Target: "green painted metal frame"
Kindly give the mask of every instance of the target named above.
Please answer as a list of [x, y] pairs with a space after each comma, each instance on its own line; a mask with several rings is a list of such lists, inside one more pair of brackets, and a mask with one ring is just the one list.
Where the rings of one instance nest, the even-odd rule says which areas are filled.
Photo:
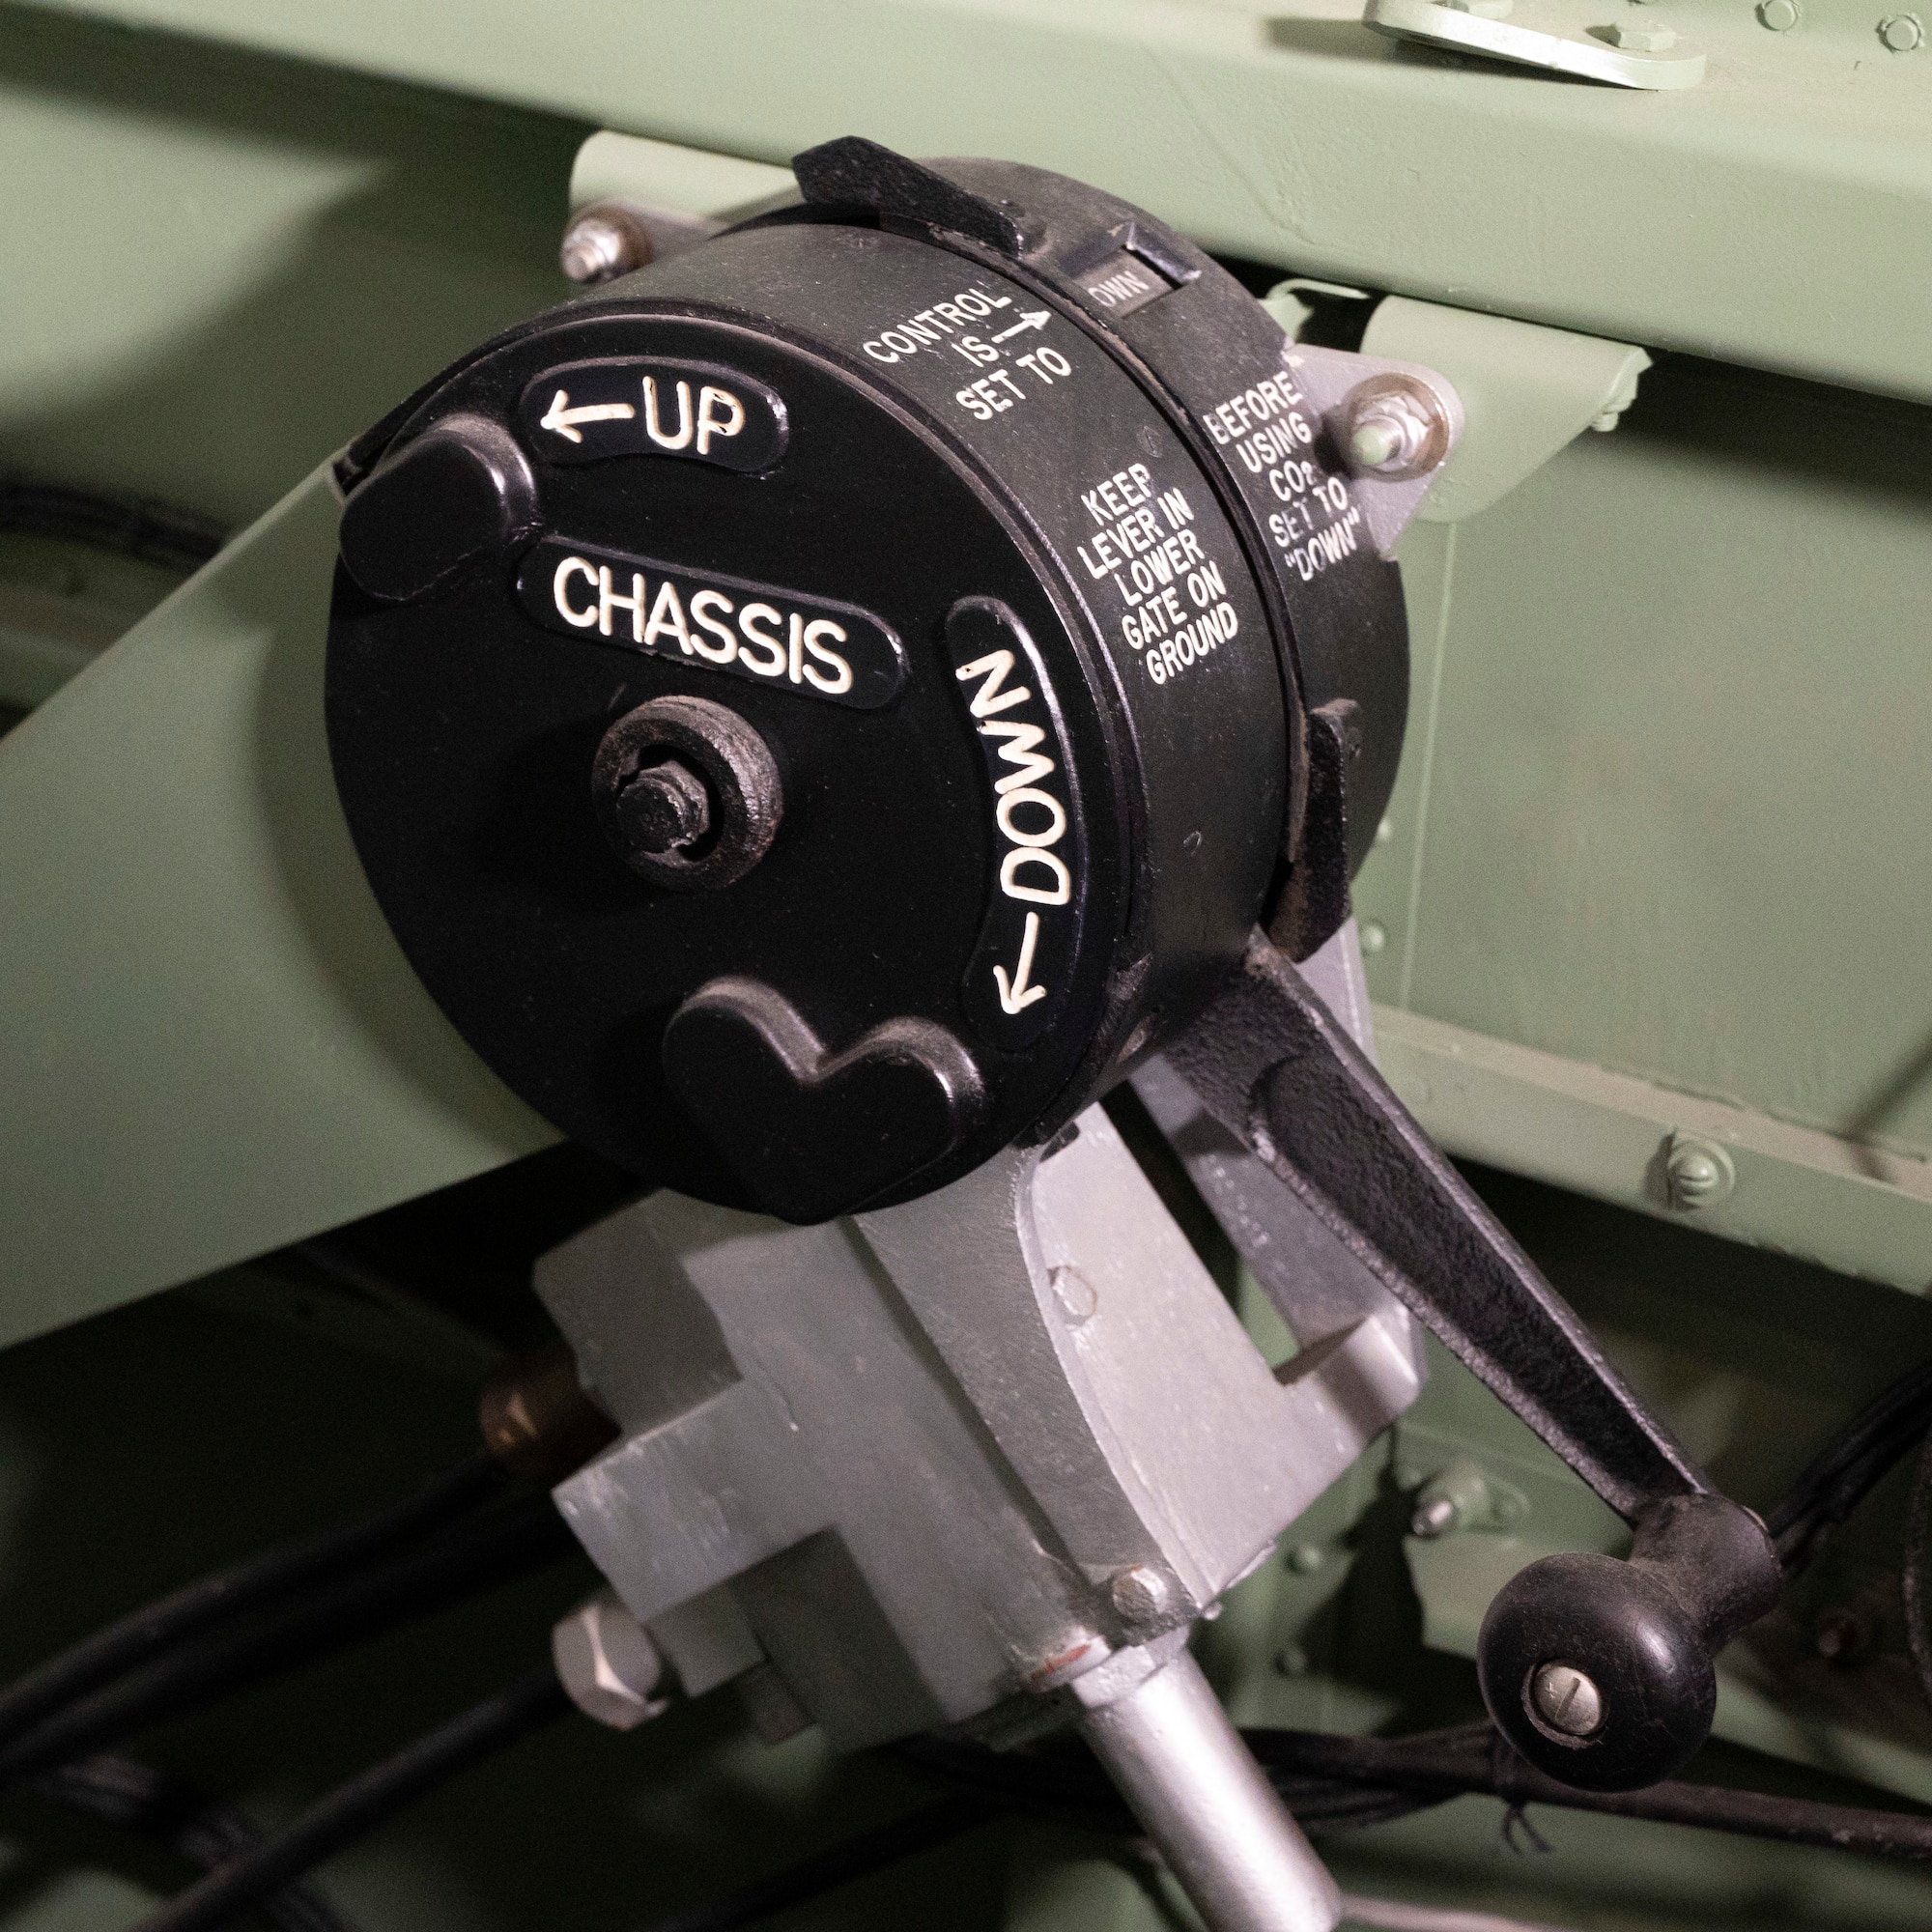
[[426, 8], [350, 0], [265, 8], [252, 0], [140, 0], [78, 7], [53, 9], [237, 43], [776, 163], [826, 137], [858, 131], [915, 154], [994, 154], [1065, 170], [1144, 203], [1209, 246], [1383, 290], [1904, 395], [1932, 398], [1932, 341], [1919, 321], [1932, 264], [1932, 154], [1922, 136], [1931, 56], [1889, 55], [1876, 39], [1878, 6], [1808, 0], [1798, 31], [1766, 32], [1746, 0], [1673, 0], [1672, 19], [1711, 52], [1710, 79], [1670, 98], [1568, 83], [1392, 44], [1322, 0], [1272, 5], [1133, 5], [1115, 0], [848, 0], [835, 9], [804, 0], [556, 0], [540, 7], [484, 0]]

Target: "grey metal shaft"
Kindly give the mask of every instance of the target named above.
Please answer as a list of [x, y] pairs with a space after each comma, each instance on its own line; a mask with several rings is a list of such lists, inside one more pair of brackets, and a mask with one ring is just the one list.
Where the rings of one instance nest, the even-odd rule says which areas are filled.
[[1116, 1700], [1087, 1711], [1080, 1725], [1092, 1746], [1211, 1932], [1331, 1932], [1342, 1913], [1337, 1886], [1242, 1741], [1192, 1656], [1184, 1650]]

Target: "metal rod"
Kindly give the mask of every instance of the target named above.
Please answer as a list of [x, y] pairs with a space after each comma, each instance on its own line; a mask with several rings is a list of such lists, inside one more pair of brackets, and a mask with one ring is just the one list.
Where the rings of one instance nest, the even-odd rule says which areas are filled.
[[[1248, 1750], [1190, 1653], [1179, 1647], [1165, 1662], [1139, 1652], [1154, 1667], [1134, 1670], [1135, 1652], [1121, 1654], [1070, 1687], [1088, 1708], [1081, 1720], [1082, 1731], [1211, 1932], [1331, 1932], [1342, 1913], [1335, 1883]], [[1107, 1695], [1123, 1677], [1130, 1681], [1117, 1695]]]

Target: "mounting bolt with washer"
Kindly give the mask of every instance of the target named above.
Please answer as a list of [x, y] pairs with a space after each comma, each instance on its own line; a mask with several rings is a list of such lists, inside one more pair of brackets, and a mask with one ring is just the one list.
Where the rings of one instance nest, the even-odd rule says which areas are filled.
[[565, 276], [579, 285], [592, 285], [612, 279], [650, 264], [655, 252], [650, 235], [634, 212], [621, 203], [608, 201], [590, 204], [573, 214], [560, 243], [559, 262]]
[[759, 733], [733, 710], [708, 699], [671, 695], [649, 700], [619, 719], [605, 734], [592, 762], [592, 798], [608, 842], [630, 868], [653, 884], [680, 892], [712, 890], [731, 884], [752, 870], [771, 847], [782, 815], [781, 788], [777, 764]]
[[1340, 440], [1350, 465], [1358, 474], [1385, 481], [1413, 480], [1437, 467], [1448, 453], [1452, 429], [1448, 410], [1434, 389], [1421, 379], [1397, 372], [1367, 379], [1351, 390], [1342, 405]]

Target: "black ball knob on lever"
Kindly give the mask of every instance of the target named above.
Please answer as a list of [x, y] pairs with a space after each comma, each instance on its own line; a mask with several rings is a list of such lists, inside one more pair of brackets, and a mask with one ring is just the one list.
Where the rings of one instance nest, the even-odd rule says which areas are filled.
[[1581, 1789], [1609, 1792], [1641, 1788], [1677, 1773], [1709, 1734], [1716, 1706], [1715, 1653], [1776, 1604], [1781, 1577], [1770, 1539], [1758, 1518], [1722, 1496], [1708, 1493], [1661, 1499], [1639, 1514], [1632, 1555], [1626, 1562], [1589, 1551], [1554, 1555], [1526, 1566], [1493, 1599], [1479, 1635], [1477, 1662], [1485, 1702], [1513, 1747], [1540, 1771]]
[[1707, 1737], [1715, 1711], [1717, 1651], [1776, 1604], [1784, 1578], [1773, 1543], [1757, 1517], [1723, 1496], [1611, 1368], [1585, 1328], [1405, 1108], [1284, 955], [1257, 933], [1237, 974], [1168, 1058], [1216, 1116], [1256, 1152], [1394, 1293], [1634, 1527], [1634, 1545], [1627, 1562], [1592, 1552], [1555, 1555], [1528, 1566], [1496, 1595], [1479, 1636], [1479, 1677], [1492, 1719], [1518, 1751], [1545, 1774], [1580, 1788], [1615, 1792], [1653, 1783], [1676, 1772]]

